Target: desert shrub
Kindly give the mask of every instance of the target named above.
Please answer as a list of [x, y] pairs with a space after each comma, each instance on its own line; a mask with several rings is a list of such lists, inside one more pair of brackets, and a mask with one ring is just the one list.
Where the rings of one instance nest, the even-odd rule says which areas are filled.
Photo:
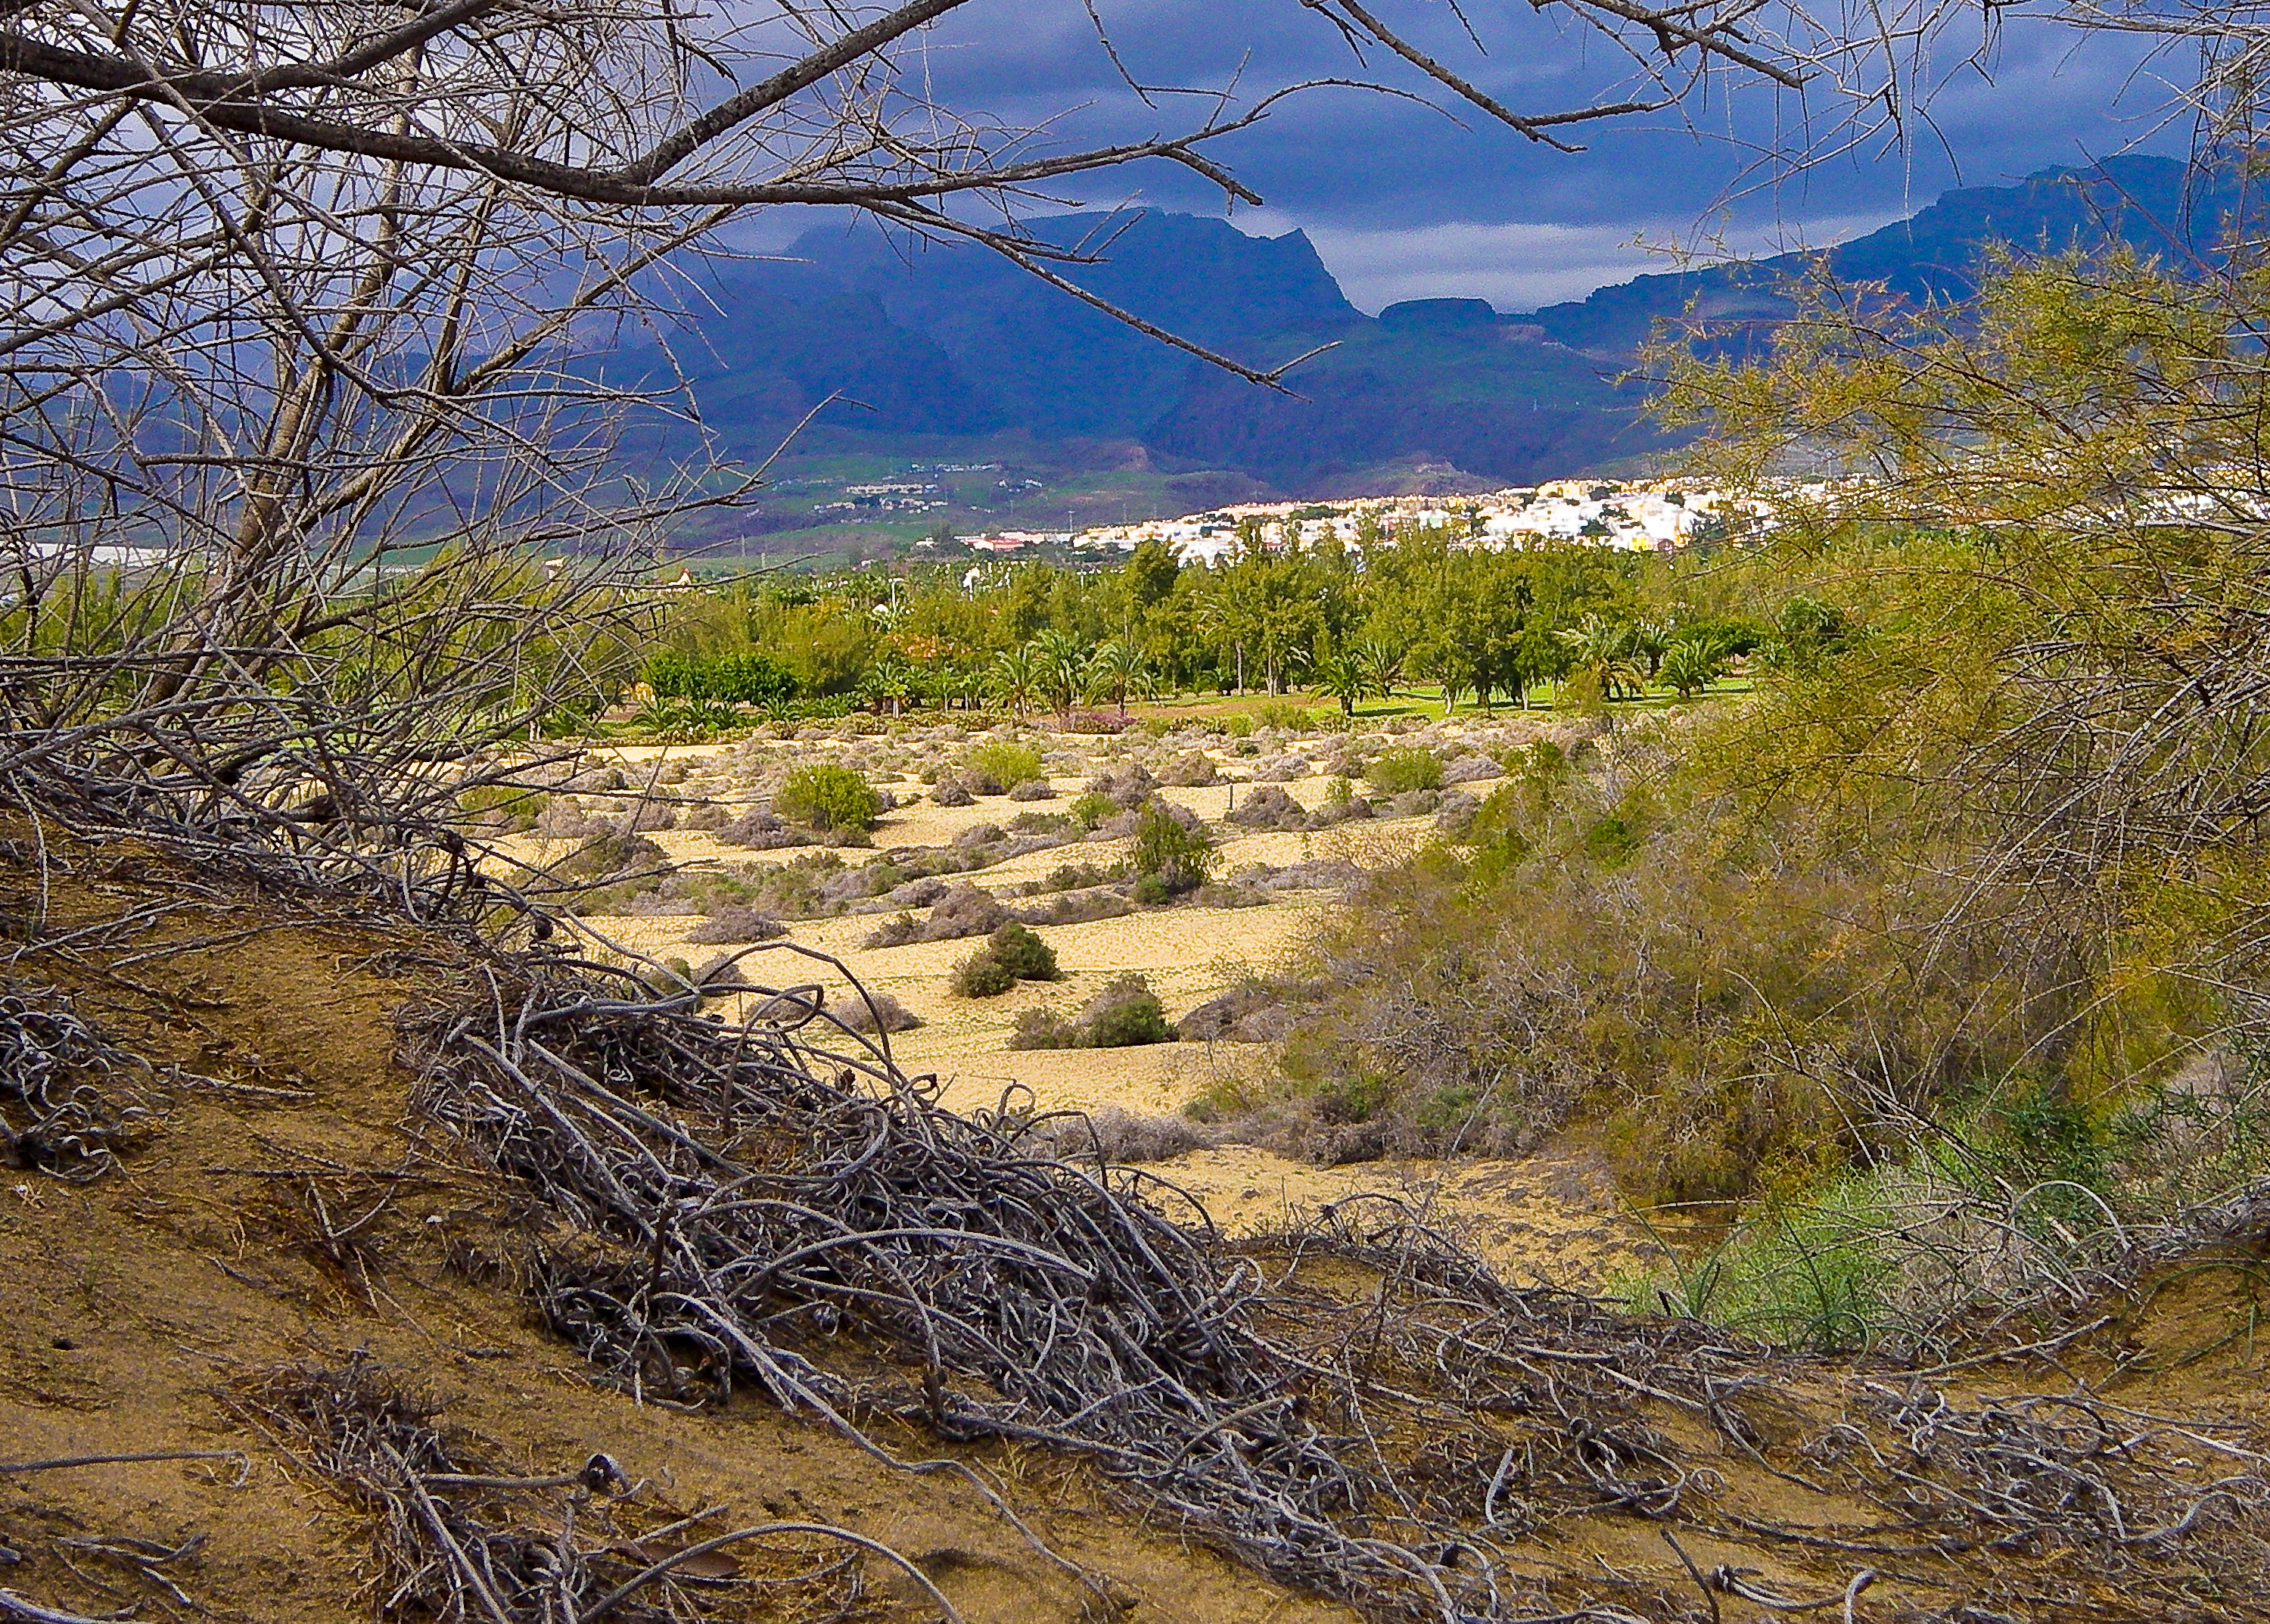
[[719, 842], [754, 849], [778, 849], [812, 844], [810, 834], [790, 827], [779, 818], [764, 810], [753, 808], [742, 812], [714, 831], [714, 836]]
[[1443, 763], [1432, 753], [1411, 746], [1398, 746], [1382, 753], [1368, 765], [1364, 772], [1368, 782], [1381, 794], [1393, 797], [1415, 790], [1440, 789], [1443, 780]]
[[699, 945], [744, 945], [775, 939], [786, 934], [786, 928], [776, 917], [747, 905], [731, 905], [719, 908], [688, 933], [688, 941]]
[[1218, 767], [1210, 756], [1200, 751], [1191, 751], [1176, 758], [1159, 775], [1160, 782], [1169, 786], [1183, 787], [1204, 787], [1219, 783], [1220, 776]]
[[998, 794], [1046, 777], [1042, 754], [1030, 745], [1010, 740], [989, 739], [970, 749], [966, 759], [963, 774], [970, 787], [981, 793]]
[[1111, 889], [1098, 887], [1055, 893], [1044, 904], [1023, 911], [1022, 917], [1030, 924], [1072, 924], [1123, 916], [1132, 910], [1128, 899]]
[[1257, 726], [1296, 733], [1312, 730], [1315, 720], [1314, 715], [1308, 708], [1287, 699], [1274, 699], [1265, 701], [1251, 714]]
[[1194, 817], [1181, 809], [1154, 801], [1146, 805], [1137, 816], [1130, 862], [1139, 885], [1146, 885], [1153, 894], [1169, 897], [1194, 889], [1210, 876], [1217, 856], [1210, 836]]
[[867, 989], [864, 998], [856, 993], [831, 1002], [830, 1010], [842, 1025], [854, 1032], [894, 1034], [919, 1027], [924, 1022], [891, 993]]
[[961, 960], [956, 967], [951, 981], [952, 990], [958, 996], [973, 998], [995, 997], [1008, 992], [1018, 983], [1018, 977], [992, 956], [988, 949], [981, 948]]
[[872, 828], [883, 808], [879, 795], [861, 773], [849, 768], [826, 764], [808, 764], [793, 768], [774, 798], [774, 810], [781, 816], [823, 831], [863, 833]]
[[1035, 1127], [1030, 1138], [1047, 1153], [1065, 1161], [1124, 1165], [1165, 1161], [1217, 1143], [1217, 1138], [1189, 1116], [1139, 1116], [1114, 1107], [1087, 1115], [1055, 1117]]
[[1079, 1047], [1080, 1035], [1077, 1024], [1050, 1006], [1029, 1007], [1017, 1014], [1006, 1046], [1013, 1050], [1063, 1049]]
[[1162, 1005], [1142, 975], [1131, 973], [1115, 978], [1084, 1006], [1080, 1018], [1084, 1047], [1111, 1048], [1146, 1045], [1173, 1041], [1176, 1033], [1167, 1021]]
[[1228, 820], [1246, 827], [1259, 829], [1297, 829], [1303, 827], [1309, 814], [1288, 792], [1273, 782], [1257, 785], [1225, 814]]
[[1023, 802], [1042, 800], [1054, 798], [1057, 793], [1046, 778], [1033, 778], [1026, 781], [1013, 787], [1009, 792], [1010, 799]]
[[1232, 739], [1250, 740], [1256, 728], [1255, 721], [1249, 714], [1234, 714], [1221, 721], [1221, 731]]
[[1012, 1049], [1119, 1048], [1173, 1042], [1176, 1034], [1165, 1019], [1163, 1007], [1143, 975], [1129, 973], [1115, 978], [1085, 1005], [1076, 1016], [1068, 1018], [1043, 1005], [1020, 1013], [1009, 1041]]
[[1099, 792], [1088, 791], [1073, 799], [1067, 807], [1067, 813], [1085, 828], [1093, 829], [1108, 820], [1120, 810], [1116, 803], [1109, 797]]
[[987, 950], [996, 960], [1017, 980], [1054, 981], [1063, 979], [1054, 950], [1021, 922], [1012, 920], [999, 925], [988, 938]]
[[1113, 764], [1097, 775], [1088, 785], [1088, 793], [1106, 797], [1116, 806], [1122, 809], [1134, 809], [1147, 800], [1157, 787], [1157, 780], [1141, 763], [1131, 760], [1122, 760]]
[[976, 797], [971, 790], [956, 777], [940, 777], [931, 793], [932, 801], [943, 807], [961, 807], [974, 805]]
[[556, 871], [567, 879], [582, 880], [609, 879], [635, 870], [642, 870], [664, 864], [668, 860], [661, 847], [649, 839], [620, 831], [612, 831], [593, 835], [555, 865]]
[[1109, 871], [1092, 863], [1059, 864], [1033, 887], [1035, 892], [1063, 891], [1104, 885], [1119, 877], [1116, 868]]

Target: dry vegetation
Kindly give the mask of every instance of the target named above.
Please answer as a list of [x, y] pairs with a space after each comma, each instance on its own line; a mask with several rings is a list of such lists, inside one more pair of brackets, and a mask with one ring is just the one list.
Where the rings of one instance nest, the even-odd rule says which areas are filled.
[[2254, 1350], [2222, 1331], [2244, 1308], [2244, 1264], [2210, 1276], [2195, 1251], [2074, 1321], [2057, 1376], [2019, 1353], [1937, 1375], [1790, 1358], [1685, 1320], [1626, 1316], [1564, 1290], [1510, 1288], [1394, 1202], [1360, 1193], [1297, 1225], [1231, 1242], [1144, 1170], [1087, 1161], [1047, 1112], [957, 1116], [882, 1046], [830, 1020], [849, 984], [786, 943], [760, 949], [760, 964], [805, 963], [835, 995], [776, 994], [741, 1023], [508, 930], [390, 923], [382, 893], [241, 880], [128, 838], [83, 844], [54, 828], [8, 846], [0, 901], [48, 938], [13, 953], [10, 1041], [48, 1068], [4, 1101], [22, 1182], [0, 1204], [11, 1309], [0, 1346], [8, 1441], [0, 1523], [18, 1616], [343, 1617], [797, 1619], [1168, 1617], [1226, 1620], [1333, 1616], [1319, 1591], [1369, 1616], [1696, 1620], [1814, 1605], [1867, 1619], [2258, 1617], [2265, 1431]]

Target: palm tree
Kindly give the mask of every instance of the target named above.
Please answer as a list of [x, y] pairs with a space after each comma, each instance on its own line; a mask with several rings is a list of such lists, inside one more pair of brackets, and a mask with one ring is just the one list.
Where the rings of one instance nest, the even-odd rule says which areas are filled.
[[1334, 650], [1317, 659], [1313, 671], [1320, 690], [1339, 701], [1344, 716], [1353, 717], [1354, 706], [1372, 692], [1373, 677], [1361, 652]]
[[1088, 666], [1087, 656], [1079, 640], [1070, 633], [1052, 629], [1034, 639], [1031, 647], [1036, 667], [1040, 690], [1053, 701], [1057, 710], [1068, 720], [1074, 704], [1086, 688]]
[[1365, 667], [1372, 688], [1384, 699], [1392, 698], [1395, 689], [1404, 679], [1406, 656], [1404, 649], [1383, 639], [1373, 638], [1360, 645], [1354, 653]]
[[1120, 719], [1125, 721], [1128, 690], [1140, 683], [1146, 671], [1146, 663], [1140, 649], [1122, 640], [1110, 640], [1101, 646], [1088, 662], [1087, 675], [1093, 692], [1098, 692], [1116, 701]]
[[1042, 690], [1041, 666], [1031, 644], [1023, 644], [1000, 653], [989, 671], [990, 686], [994, 696], [1011, 708], [1013, 714], [1020, 717], [1028, 710]]
[[1723, 673], [1726, 658], [1716, 639], [1700, 636], [1681, 636], [1672, 641], [1665, 649], [1658, 674], [1660, 683], [1675, 690], [1682, 701], [1717, 680]]
[[1554, 635], [1570, 649], [1573, 669], [1593, 676], [1604, 698], [1612, 700], [1627, 692], [1636, 694], [1643, 690], [1645, 682], [1635, 656], [1635, 639], [1628, 625], [1607, 622], [1596, 612], [1586, 612], [1575, 628], [1561, 628]]

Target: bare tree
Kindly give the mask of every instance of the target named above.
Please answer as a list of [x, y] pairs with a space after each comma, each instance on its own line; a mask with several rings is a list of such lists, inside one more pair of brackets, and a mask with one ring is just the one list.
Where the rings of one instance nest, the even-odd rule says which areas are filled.
[[[1017, 223], [1053, 185], [1142, 161], [1194, 170], [1235, 200], [1258, 202], [1218, 155], [1306, 85], [1195, 93], [1130, 83], [1156, 107], [1196, 109], [1184, 123], [1144, 138], [1080, 148], [936, 104], [906, 62], [922, 31], [975, 0], [823, 8], [760, 0], [698, 16], [673, 0], [422, 0], [309, 4], [227, 0], [0, 0], [0, 559], [8, 573], [0, 778], [21, 801], [260, 831], [350, 858], [442, 819], [481, 745], [530, 734], [561, 703], [611, 693], [649, 612], [655, 545], [689, 506], [731, 500], [753, 476], [712, 464], [661, 344], [627, 377], [612, 357], [626, 328], [648, 320], [681, 255], [735, 215], [779, 204], [841, 205], [913, 230], [976, 240], [1087, 302], [1266, 385], [1285, 374], [1211, 355], [1082, 290], [1066, 271], [1099, 247], [1054, 248]], [[1580, 107], [1514, 110], [1358, 0], [1302, 0], [1362, 62], [1556, 147], [1586, 122], [1667, 108], [1726, 75], [1792, 87], [1853, 69], [1852, 38], [1923, 40], [1936, 10], [1842, 33], [1766, 0], [1559, 0], [1562, 16], [1613, 46], [1624, 83]], [[641, 484], [613, 451], [642, 412], [668, 419], [683, 464]]]

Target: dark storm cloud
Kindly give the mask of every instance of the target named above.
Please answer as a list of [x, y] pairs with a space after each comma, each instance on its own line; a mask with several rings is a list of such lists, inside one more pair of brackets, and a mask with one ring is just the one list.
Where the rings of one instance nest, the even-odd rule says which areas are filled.
[[[1449, 112], [1346, 89], [1311, 91], [1213, 150], [1269, 206], [1233, 215], [1249, 231], [1308, 230], [1357, 302], [1371, 309], [1395, 298], [1465, 292], [1512, 309], [1572, 296], [1652, 266], [1634, 239], [1753, 250], [1833, 241], [1914, 211], [1955, 183], [1999, 184], [2043, 167], [2175, 138], [2149, 117], [2166, 93], [2138, 68], [2134, 44], [2033, 23], [2012, 26], [1985, 70], [1954, 67], [1968, 47], [1951, 37], [1938, 85], [1902, 140], [1881, 135], [1854, 152], [1792, 172], [1764, 155], [1834, 149], [1851, 110], [1828, 93], [1715, 86], [1675, 112], [1582, 130], [1583, 153], [1553, 152], [1462, 105]], [[1147, 106], [1125, 84], [1079, 0], [981, 0], [935, 26], [904, 65], [909, 85], [1057, 147], [1155, 133], [1203, 120], [1205, 102], [1162, 94]], [[1332, 30], [1294, 0], [1103, 0], [1102, 14], [1126, 70], [1151, 84], [1235, 89], [1239, 104], [1302, 78], [1365, 74], [1408, 90], [1428, 87], [1392, 58], [1359, 63]], [[1489, 54], [1465, 40], [1448, 6], [1421, 0], [1384, 0], [1391, 21], [1506, 103], [1528, 113], [1576, 107], [1633, 89], [1630, 64], [1603, 41], [1516, 0], [1468, 7]], [[1221, 193], [1173, 165], [1085, 177], [1055, 195], [1066, 205], [1140, 204], [1220, 214]]]

